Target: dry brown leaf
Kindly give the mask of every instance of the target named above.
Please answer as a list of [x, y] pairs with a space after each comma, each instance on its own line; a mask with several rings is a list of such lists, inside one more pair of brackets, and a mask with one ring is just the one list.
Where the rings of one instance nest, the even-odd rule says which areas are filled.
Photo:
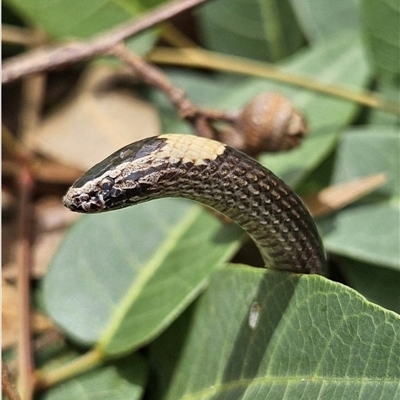
[[112, 88], [110, 83], [122, 75], [126, 79], [126, 73], [122, 74], [121, 70], [104, 66], [93, 65], [83, 77], [75, 96], [46, 119], [42, 123], [28, 138], [28, 144], [37, 150], [61, 162], [83, 170], [87, 169], [121, 147], [125, 145], [148, 136], [160, 134], [160, 125], [158, 115], [154, 108], [147, 103], [134, 97], [131, 91]]
[[348, 205], [357, 200], [381, 186], [388, 180], [384, 173], [372, 175], [345, 183], [331, 186], [321, 191], [314, 195], [304, 197], [303, 199], [311, 213], [315, 217], [323, 217]]

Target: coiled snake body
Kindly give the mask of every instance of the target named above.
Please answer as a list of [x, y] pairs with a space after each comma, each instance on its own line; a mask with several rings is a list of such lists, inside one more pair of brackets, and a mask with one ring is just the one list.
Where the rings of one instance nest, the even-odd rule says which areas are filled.
[[92, 213], [122, 208], [152, 199], [164, 197], [184, 197], [203, 203], [225, 214], [244, 229], [253, 239], [260, 250], [267, 267], [303, 273], [323, 273], [325, 265], [325, 256], [321, 240], [312, 217], [298, 196], [284, 183], [270, 171], [248, 156], [219, 142], [188, 135], [168, 134], [142, 140], [124, 147], [96, 165], [75, 182], [64, 197], [64, 204], [74, 212]]

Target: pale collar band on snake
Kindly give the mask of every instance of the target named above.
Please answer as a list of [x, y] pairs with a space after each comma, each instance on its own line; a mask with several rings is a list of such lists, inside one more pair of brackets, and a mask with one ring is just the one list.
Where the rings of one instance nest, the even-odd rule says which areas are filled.
[[230, 147], [216, 141], [189, 135], [173, 134], [167, 134], [149, 138], [131, 144], [119, 150], [92, 168], [76, 181], [64, 197], [64, 205], [73, 211], [85, 213], [93, 213], [114, 210], [158, 198], [169, 197], [181, 197], [191, 199], [207, 205], [226, 215], [243, 228], [252, 238], [258, 247], [265, 262], [266, 267], [302, 273], [324, 273], [326, 261], [322, 243], [315, 224], [308, 210], [295, 192], [266, 168], [250, 157]]

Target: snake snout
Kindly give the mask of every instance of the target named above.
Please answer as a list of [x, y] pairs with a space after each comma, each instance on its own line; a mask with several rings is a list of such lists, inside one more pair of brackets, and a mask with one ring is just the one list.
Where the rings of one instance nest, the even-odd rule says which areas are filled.
[[63, 204], [72, 211], [77, 212], [87, 213], [91, 213], [100, 211], [105, 208], [105, 203], [102, 196], [96, 195], [91, 196], [85, 193], [75, 193], [72, 189], [63, 197]]

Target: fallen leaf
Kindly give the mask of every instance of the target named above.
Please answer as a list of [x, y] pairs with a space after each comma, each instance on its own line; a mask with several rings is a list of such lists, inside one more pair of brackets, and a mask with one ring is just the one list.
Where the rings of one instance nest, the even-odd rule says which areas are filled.
[[[122, 77], [126, 80], [127, 74], [113, 68], [105, 66], [94, 65], [84, 75], [75, 95], [66, 103], [55, 111], [48, 117], [27, 137], [28, 145], [38, 151], [60, 162], [83, 170], [87, 169], [121, 147], [125, 145], [148, 136], [160, 134], [160, 125], [157, 113], [151, 105], [135, 97], [131, 90], [116, 88], [115, 82]], [[133, 78], [129, 76], [131, 87]]]
[[316, 218], [325, 216], [342, 208], [352, 203], [381, 186], [388, 180], [385, 174], [375, 174], [369, 176], [341, 184], [334, 185], [324, 189], [316, 194], [302, 197], [306, 204], [312, 215]]

